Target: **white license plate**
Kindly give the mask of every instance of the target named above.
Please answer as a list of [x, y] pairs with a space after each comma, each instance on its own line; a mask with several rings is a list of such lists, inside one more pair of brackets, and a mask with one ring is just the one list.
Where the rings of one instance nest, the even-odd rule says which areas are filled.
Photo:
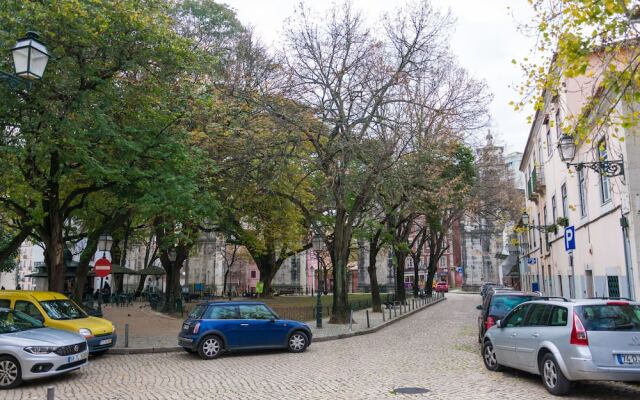
[[106, 339], [100, 340], [99, 345], [103, 345], [110, 344], [112, 343], [112, 339], [110, 338], [108, 339]]
[[188, 330], [189, 328], [189, 324], [183, 324], [183, 330]]
[[73, 355], [67, 357], [67, 363], [70, 363], [82, 360], [87, 358], [88, 353], [86, 352], [82, 352], [84, 353], [81, 353]]
[[640, 354], [617, 354], [616, 356], [617, 362], [618, 364], [623, 365], [640, 365]]

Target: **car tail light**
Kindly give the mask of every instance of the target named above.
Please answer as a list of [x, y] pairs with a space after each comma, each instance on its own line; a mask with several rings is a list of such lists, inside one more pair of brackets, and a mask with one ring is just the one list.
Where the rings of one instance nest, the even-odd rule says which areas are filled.
[[623, 301], [608, 301], [606, 304], [610, 306], [628, 306], [629, 304], [629, 302]]
[[492, 316], [488, 316], [485, 322], [485, 329], [488, 330], [493, 326], [494, 326], [496, 322], [494, 318]]
[[198, 322], [194, 325], [193, 329], [193, 333], [196, 334], [199, 332], [200, 324], [200, 322]]
[[573, 318], [573, 326], [570, 340], [570, 344], [575, 345], [588, 346], [589, 344], [586, 330], [580, 319], [574, 311]]

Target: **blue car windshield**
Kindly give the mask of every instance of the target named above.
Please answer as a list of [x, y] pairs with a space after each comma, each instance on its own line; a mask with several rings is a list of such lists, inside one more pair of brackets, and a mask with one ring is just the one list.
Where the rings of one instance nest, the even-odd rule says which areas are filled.
[[12, 333], [44, 327], [41, 322], [19, 311], [7, 310], [0, 310], [0, 334]]

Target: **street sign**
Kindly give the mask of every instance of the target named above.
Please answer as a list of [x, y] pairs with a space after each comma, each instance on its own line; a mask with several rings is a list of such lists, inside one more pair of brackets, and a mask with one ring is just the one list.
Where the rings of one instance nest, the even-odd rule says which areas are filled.
[[564, 236], [565, 250], [567, 251], [574, 250], [576, 249], [575, 236], [575, 227], [573, 226], [567, 226], [569, 227], [565, 227]]
[[112, 269], [112, 264], [107, 258], [103, 257], [96, 261], [94, 267], [94, 271], [97, 277], [103, 278], [107, 276], [111, 273]]
[[527, 263], [531, 265], [532, 264], [537, 264], [537, 258], [527, 258]]

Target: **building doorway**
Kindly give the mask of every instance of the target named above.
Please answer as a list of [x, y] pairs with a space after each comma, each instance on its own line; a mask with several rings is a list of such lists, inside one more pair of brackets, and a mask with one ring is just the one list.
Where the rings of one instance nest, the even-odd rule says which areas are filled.
[[589, 298], [594, 297], [593, 282], [593, 275], [591, 270], [587, 270], [585, 271], [586, 283], [586, 297]]

